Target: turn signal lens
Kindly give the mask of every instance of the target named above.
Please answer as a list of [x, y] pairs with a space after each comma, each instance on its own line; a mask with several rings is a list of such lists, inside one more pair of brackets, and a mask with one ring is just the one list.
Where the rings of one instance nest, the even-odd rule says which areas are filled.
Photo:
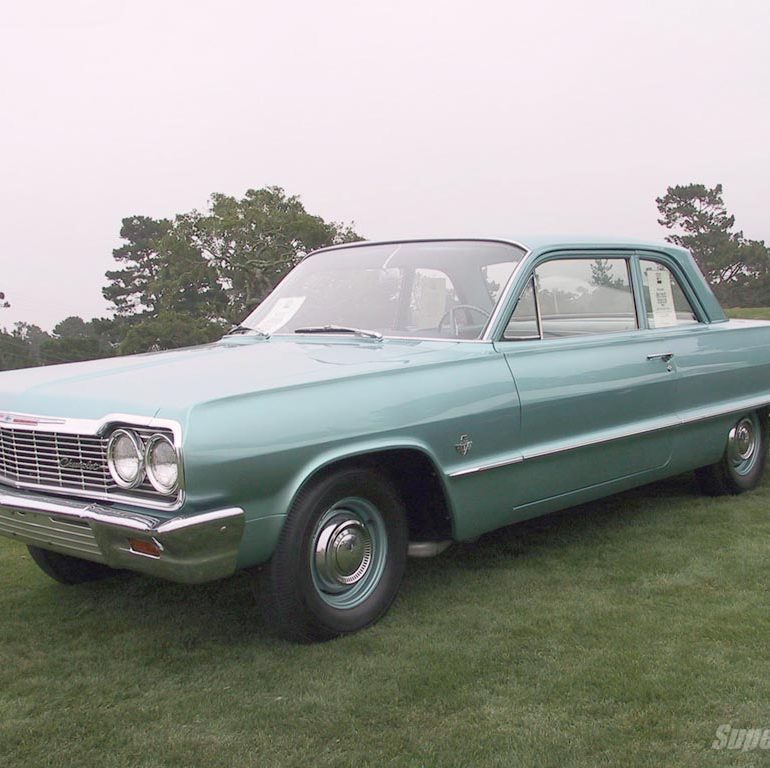
[[129, 546], [132, 551], [141, 554], [153, 557], [160, 557], [162, 551], [159, 545], [152, 541], [148, 541], [140, 539], [128, 539]]

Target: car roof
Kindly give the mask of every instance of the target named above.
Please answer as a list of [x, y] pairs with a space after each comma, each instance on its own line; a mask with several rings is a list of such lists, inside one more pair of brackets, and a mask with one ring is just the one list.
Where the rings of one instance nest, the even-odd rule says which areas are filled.
[[500, 242], [512, 244], [531, 252], [549, 250], [553, 248], [597, 249], [618, 248], [634, 248], [673, 252], [683, 250], [663, 240], [618, 237], [575, 235], [536, 235], [512, 237], [502, 236], [433, 236], [429, 237], [377, 240], [364, 240], [329, 246], [318, 250], [320, 251], [369, 245], [382, 245], [413, 242], [452, 241], [462, 240]]

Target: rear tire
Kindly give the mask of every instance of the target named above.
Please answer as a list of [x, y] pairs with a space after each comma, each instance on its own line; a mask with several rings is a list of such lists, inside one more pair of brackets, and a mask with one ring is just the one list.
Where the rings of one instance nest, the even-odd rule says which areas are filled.
[[64, 584], [73, 585], [102, 579], [116, 574], [116, 570], [102, 564], [89, 561], [29, 545], [28, 550], [33, 560], [43, 572], [53, 579]]
[[302, 642], [323, 641], [360, 630], [376, 622], [388, 610], [398, 591], [405, 570], [408, 535], [402, 501], [389, 482], [377, 472], [366, 468], [348, 468], [324, 477], [300, 491], [287, 518], [271, 562], [265, 567], [258, 594], [270, 627], [286, 639]]
[[755, 411], [741, 417], [730, 430], [724, 455], [719, 462], [696, 470], [696, 478], [703, 492], [712, 496], [739, 494], [756, 488], [762, 480], [767, 461], [768, 443], [768, 419], [766, 411]]

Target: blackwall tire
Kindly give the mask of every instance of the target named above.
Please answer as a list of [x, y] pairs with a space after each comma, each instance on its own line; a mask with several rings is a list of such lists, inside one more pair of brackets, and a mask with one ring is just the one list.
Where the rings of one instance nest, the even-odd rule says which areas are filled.
[[754, 489], [761, 483], [767, 463], [768, 443], [768, 419], [766, 411], [756, 411], [744, 415], [736, 421], [729, 433], [725, 453], [719, 462], [696, 470], [696, 477], [703, 492], [713, 496], [737, 494]]
[[43, 572], [53, 579], [64, 584], [73, 585], [102, 579], [115, 575], [117, 571], [105, 565], [62, 554], [30, 545], [28, 550], [33, 560]]
[[369, 468], [351, 468], [338, 471], [310, 484], [299, 493], [288, 516], [272, 559], [263, 572], [261, 602], [271, 628], [284, 638], [301, 642], [322, 641], [357, 631], [371, 625], [386, 613], [396, 596], [405, 570], [408, 535], [402, 501], [386, 478]]

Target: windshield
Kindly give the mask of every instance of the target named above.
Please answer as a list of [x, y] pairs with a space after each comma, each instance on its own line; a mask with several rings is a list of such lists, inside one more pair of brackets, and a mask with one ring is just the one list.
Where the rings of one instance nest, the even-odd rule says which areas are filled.
[[364, 330], [387, 336], [429, 338], [470, 339], [479, 338], [516, 265], [524, 254], [521, 248], [501, 242], [468, 240], [417, 242], [365, 245], [323, 251], [312, 255], [295, 267], [270, 295], [243, 323], [245, 327], [265, 333], [351, 332]]

